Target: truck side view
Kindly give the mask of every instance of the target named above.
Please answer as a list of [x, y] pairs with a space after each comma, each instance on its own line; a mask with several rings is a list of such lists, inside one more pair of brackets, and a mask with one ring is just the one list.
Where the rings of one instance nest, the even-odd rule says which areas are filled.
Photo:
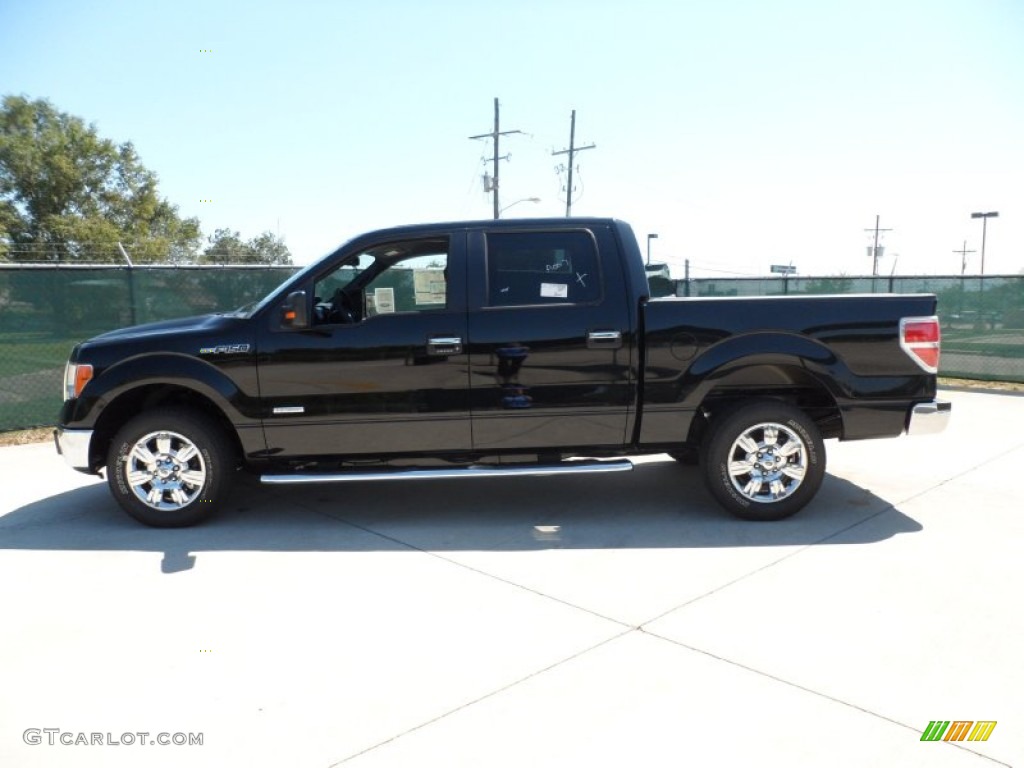
[[950, 404], [935, 399], [940, 340], [934, 295], [733, 298], [651, 298], [641, 253], [629, 225], [617, 220], [589, 218], [486, 221], [400, 227], [361, 235], [293, 276], [263, 300], [230, 312], [132, 327], [103, 334], [74, 347], [65, 370], [65, 400], [55, 432], [57, 449], [74, 469], [95, 474], [104, 471], [112, 494], [129, 515], [148, 525], [166, 527], [196, 524], [217, 511], [237, 470], [252, 472], [272, 484], [629, 471], [628, 455], [666, 453], [700, 466], [708, 491], [727, 511], [750, 520], [777, 520], [796, 513], [814, 497], [826, 472], [825, 439], [855, 440], [939, 431], [949, 419]]

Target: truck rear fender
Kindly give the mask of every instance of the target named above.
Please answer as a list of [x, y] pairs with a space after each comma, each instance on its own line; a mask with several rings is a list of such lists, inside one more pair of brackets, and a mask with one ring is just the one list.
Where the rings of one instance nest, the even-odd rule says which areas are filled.
[[842, 436], [842, 414], [836, 401], [846, 395], [840, 382], [851, 380], [851, 374], [843, 362], [825, 345], [807, 337], [791, 333], [763, 332], [733, 337], [709, 348], [695, 360], [680, 379], [679, 398], [695, 416], [689, 426], [687, 441], [698, 443], [708, 415], [722, 412], [756, 397], [778, 397], [806, 411], [815, 421], [825, 436]]
[[[813, 339], [793, 333], [764, 332], [733, 337], [713, 346], [695, 359], [684, 377], [683, 390], [691, 390], [685, 401], [693, 403], [699, 414], [720, 412], [754, 397], [772, 396], [789, 401], [812, 417], [826, 436], [842, 435], [842, 415], [836, 400], [845, 393], [839, 390], [840, 382], [852, 380], [850, 372], [833, 350]], [[692, 433], [701, 428], [701, 419], [695, 419], [690, 428], [690, 440], [697, 436]]]

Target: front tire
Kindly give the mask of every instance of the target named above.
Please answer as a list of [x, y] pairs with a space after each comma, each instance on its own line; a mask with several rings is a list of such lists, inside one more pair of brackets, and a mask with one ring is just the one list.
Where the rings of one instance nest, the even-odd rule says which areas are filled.
[[232, 468], [230, 447], [222, 431], [215, 426], [204, 422], [198, 413], [180, 409], [165, 409], [142, 414], [129, 422], [118, 432], [110, 447], [107, 464], [107, 480], [113, 496], [127, 513], [140, 522], [153, 527], [177, 527], [190, 526], [209, 518], [222, 501], [227, 490]]
[[739, 408], [712, 422], [702, 453], [702, 470], [705, 483], [716, 500], [731, 513], [743, 519], [762, 521], [780, 520], [796, 513], [812, 499], [820, 487], [824, 476], [826, 460], [824, 444], [816, 425], [803, 411], [784, 403], [773, 401], [759, 401]]

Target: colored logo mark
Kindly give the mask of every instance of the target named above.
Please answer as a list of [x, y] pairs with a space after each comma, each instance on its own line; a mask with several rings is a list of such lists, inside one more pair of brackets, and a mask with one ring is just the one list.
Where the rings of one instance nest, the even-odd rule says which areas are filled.
[[998, 721], [930, 721], [928, 726], [921, 735], [920, 741], [988, 741]]

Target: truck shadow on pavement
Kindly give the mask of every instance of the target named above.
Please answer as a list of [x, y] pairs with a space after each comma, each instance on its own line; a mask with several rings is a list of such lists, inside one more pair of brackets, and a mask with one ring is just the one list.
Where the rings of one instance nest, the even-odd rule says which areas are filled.
[[604, 476], [403, 481], [263, 487], [254, 477], [242, 476], [233, 488], [232, 501], [207, 523], [187, 529], [153, 529], [141, 525], [124, 514], [110, 496], [105, 483], [98, 482], [27, 504], [0, 518], [0, 549], [21, 550], [161, 552], [163, 572], [174, 573], [194, 567], [197, 553], [233, 551], [295, 552], [450, 551], [530, 551], [548, 549], [641, 549], [745, 547], [870, 543], [921, 530], [922, 526], [896, 509], [893, 504], [842, 478], [828, 474], [816, 499], [794, 518], [768, 524], [737, 520], [719, 508], [706, 492], [696, 469], [667, 460], [641, 462], [632, 473]]

